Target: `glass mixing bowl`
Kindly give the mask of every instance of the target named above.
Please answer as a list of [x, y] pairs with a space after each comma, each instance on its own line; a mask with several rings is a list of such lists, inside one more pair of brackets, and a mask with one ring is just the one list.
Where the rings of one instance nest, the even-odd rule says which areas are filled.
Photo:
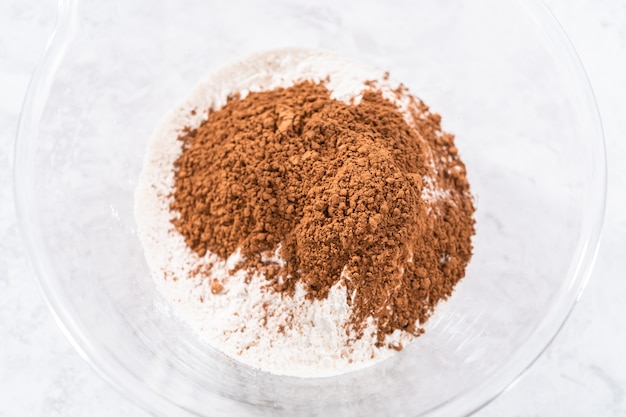
[[[91, 1], [63, 0], [55, 33], [30, 85], [21, 119], [16, 149], [15, 186], [19, 223], [43, 292], [60, 325], [82, 356], [120, 391], [158, 416], [274, 415], [399, 416], [454, 416], [470, 414], [500, 393], [540, 354], [562, 325], [589, 275], [599, 239], [605, 200], [605, 160], [601, 126], [590, 87], [572, 47], [544, 6], [538, 0], [358, 1], [337, 0], [293, 1]], [[196, 83], [224, 64], [258, 51], [287, 46], [324, 48], [389, 71], [442, 116], [444, 129], [454, 133], [477, 201], [475, 251], [464, 280], [428, 323], [424, 335], [391, 359], [364, 370], [332, 378], [303, 379], [270, 375], [241, 365], [206, 346], [172, 316], [154, 288], [134, 226], [133, 194], [147, 145], [159, 118], [188, 94]]]

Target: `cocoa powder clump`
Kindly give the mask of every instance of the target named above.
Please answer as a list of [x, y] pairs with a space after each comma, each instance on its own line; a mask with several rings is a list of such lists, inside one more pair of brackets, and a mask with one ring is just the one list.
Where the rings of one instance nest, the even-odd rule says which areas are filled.
[[[369, 316], [373, 317], [378, 330], [378, 344], [383, 345], [385, 336], [398, 329], [418, 335], [437, 302], [448, 297], [454, 286], [463, 276], [472, 251], [471, 238], [474, 232], [473, 207], [464, 166], [457, 153], [452, 135], [442, 132], [439, 115], [430, 113], [421, 101], [410, 98], [409, 115], [405, 115], [370, 82], [359, 103], [346, 103], [333, 99], [325, 84], [304, 81], [287, 88], [232, 96], [222, 108], [208, 111], [207, 119], [200, 126], [181, 135], [183, 150], [175, 165], [175, 180], [171, 210], [177, 214], [174, 224], [188, 246], [200, 256], [209, 251], [224, 259], [239, 249], [244, 257], [242, 268], [265, 273], [269, 290], [292, 294], [297, 282], [303, 283], [310, 298], [325, 298], [332, 286], [341, 281], [347, 288], [347, 302], [353, 308], [352, 330], [360, 332]], [[402, 87], [395, 91], [398, 97], [410, 97]], [[273, 256], [276, 252], [285, 262], [280, 262]]]

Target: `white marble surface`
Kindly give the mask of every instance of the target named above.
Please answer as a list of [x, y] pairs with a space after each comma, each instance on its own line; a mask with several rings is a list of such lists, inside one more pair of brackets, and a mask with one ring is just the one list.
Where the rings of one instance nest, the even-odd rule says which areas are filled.
[[[579, 52], [594, 88], [604, 123], [609, 160], [609, 194], [604, 235], [596, 266], [587, 289], [564, 328], [544, 354], [515, 386], [476, 414], [481, 417], [508, 416], [626, 416], [626, 319], [626, 305], [623, 301], [626, 285], [623, 272], [626, 268], [626, 166], [626, 100], [626, 3], [622, 0], [545, 0], [559, 19]], [[98, 377], [72, 348], [54, 322], [39, 294], [15, 225], [11, 181], [11, 161], [14, 136], [22, 98], [31, 72], [53, 27], [56, 5], [53, 0], [3, 0], [0, 4], [0, 417], [17, 416], [147, 416]]]

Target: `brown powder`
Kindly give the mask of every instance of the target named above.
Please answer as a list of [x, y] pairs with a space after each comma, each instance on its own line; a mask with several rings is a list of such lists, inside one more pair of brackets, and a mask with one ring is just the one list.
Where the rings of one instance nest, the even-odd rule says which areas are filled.
[[[245, 258], [242, 267], [265, 272], [271, 288], [288, 296], [298, 281], [304, 283], [310, 297], [325, 298], [331, 286], [340, 281], [346, 284], [349, 304], [353, 307], [353, 330], [360, 331], [369, 315], [377, 321], [379, 346], [387, 335], [398, 329], [417, 334], [439, 300], [449, 297], [455, 284], [462, 278], [471, 255], [474, 211], [463, 164], [459, 158], [451, 135], [441, 131], [439, 115], [430, 113], [422, 102], [412, 98], [409, 106], [412, 122], [408, 123], [396, 105], [385, 98], [372, 82], [358, 104], [348, 104], [332, 99], [324, 83], [305, 82], [286, 88], [231, 97], [222, 108], [208, 113], [208, 119], [197, 129], [188, 131], [182, 136], [183, 152], [175, 164], [175, 185], [171, 209], [181, 215], [173, 222], [190, 248], [202, 257], [208, 250], [223, 258], [240, 249]], [[397, 92], [398, 97], [408, 97], [408, 92], [401, 87]], [[272, 256], [276, 250], [285, 263], [281, 265]], [[433, 201], [425, 201], [431, 192]]]

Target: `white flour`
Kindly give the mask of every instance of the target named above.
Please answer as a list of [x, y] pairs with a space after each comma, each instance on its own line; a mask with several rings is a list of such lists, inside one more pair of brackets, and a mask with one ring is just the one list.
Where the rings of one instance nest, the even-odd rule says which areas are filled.
[[[406, 111], [408, 101], [397, 98], [394, 91], [399, 86], [386, 79], [382, 71], [358, 65], [329, 53], [315, 50], [287, 49], [258, 55], [220, 70], [197, 87], [184, 103], [166, 116], [156, 130], [147, 154], [136, 191], [135, 215], [146, 258], [159, 291], [171, 302], [178, 317], [195, 331], [204, 340], [227, 355], [253, 367], [277, 374], [307, 377], [329, 376], [365, 367], [391, 356], [396, 350], [375, 347], [376, 327], [371, 319], [362, 338], [355, 340], [346, 334], [345, 327], [350, 320], [351, 309], [346, 302], [346, 287], [336, 283], [326, 300], [306, 300], [303, 286], [297, 286], [293, 298], [267, 290], [264, 276], [255, 275], [250, 282], [245, 282], [246, 272], [228, 273], [241, 256], [237, 252], [223, 262], [209, 252], [201, 259], [185, 245], [184, 240], [171, 223], [173, 215], [169, 209], [174, 181], [173, 164], [182, 152], [179, 137], [184, 127], [197, 128], [206, 117], [206, 109], [222, 107], [231, 93], [240, 92], [244, 96], [249, 92], [290, 86], [301, 80], [320, 81], [330, 76], [327, 86], [335, 99], [348, 102], [353, 98], [357, 104], [366, 88], [364, 81], [376, 80], [384, 96]], [[392, 345], [410, 343], [415, 337], [405, 332], [396, 331], [385, 340]], [[429, 179], [422, 194], [427, 200], [444, 197]], [[225, 288], [217, 296], [211, 292], [211, 279], [217, 279]], [[200, 274], [194, 273], [203, 265], [212, 265], [211, 269]]]

